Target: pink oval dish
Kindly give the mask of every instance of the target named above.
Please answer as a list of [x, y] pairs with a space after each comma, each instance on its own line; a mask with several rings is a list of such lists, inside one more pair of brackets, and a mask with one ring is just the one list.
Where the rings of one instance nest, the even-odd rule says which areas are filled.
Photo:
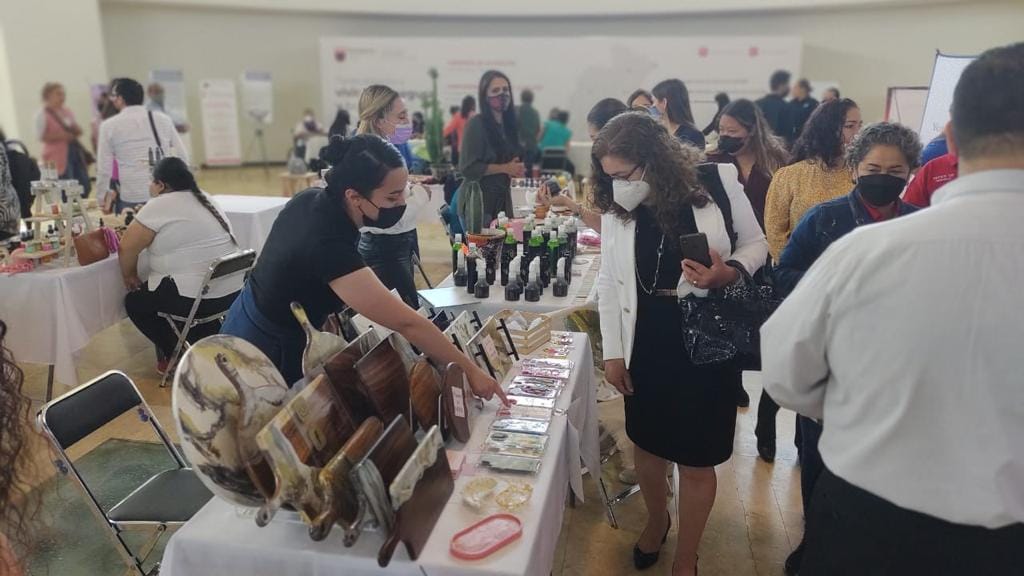
[[478, 560], [486, 557], [519, 538], [522, 533], [522, 524], [516, 516], [502, 513], [490, 516], [454, 535], [451, 540], [450, 551], [453, 556], [465, 560]]

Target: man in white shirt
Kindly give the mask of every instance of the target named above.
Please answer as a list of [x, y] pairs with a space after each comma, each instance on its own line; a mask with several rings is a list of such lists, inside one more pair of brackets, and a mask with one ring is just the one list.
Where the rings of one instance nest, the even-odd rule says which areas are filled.
[[[188, 164], [189, 160], [187, 152], [170, 117], [163, 113], [149, 111], [143, 106], [144, 96], [143, 87], [137, 81], [127, 78], [118, 78], [111, 81], [110, 100], [119, 113], [100, 124], [98, 140], [97, 167], [97, 198], [105, 213], [113, 211], [119, 213], [128, 208], [137, 209], [150, 199], [149, 186], [152, 180], [152, 163], [166, 156], [179, 157]], [[110, 184], [115, 161], [118, 169], [120, 186], [113, 203], [109, 202]]]
[[762, 329], [763, 378], [767, 391], [781, 405], [824, 422], [819, 451], [826, 467], [816, 487], [808, 521], [807, 547], [800, 572], [801, 576], [857, 574], [1010, 574], [1024, 569], [1024, 377], [1020, 348], [1024, 340], [1024, 307], [1020, 300], [1024, 276], [1024, 42], [987, 52], [965, 69], [955, 91], [951, 125], [962, 177], [937, 193], [931, 208], [900, 219], [859, 228], [831, 246]]

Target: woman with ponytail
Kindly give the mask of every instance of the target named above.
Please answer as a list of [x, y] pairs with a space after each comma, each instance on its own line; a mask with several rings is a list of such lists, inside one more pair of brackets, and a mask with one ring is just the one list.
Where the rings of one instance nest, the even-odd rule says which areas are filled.
[[375, 134], [360, 134], [347, 140], [335, 135], [319, 155], [332, 168], [325, 174], [325, 188], [310, 188], [292, 197], [277, 217], [248, 282], [230, 310], [221, 332], [237, 336], [252, 343], [269, 357], [290, 385], [302, 378], [301, 360], [307, 337], [290, 311], [292, 301], [301, 304], [313, 326], [322, 326], [329, 315], [348, 306], [371, 321], [401, 334], [420, 350], [443, 365], [456, 362], [463, 369], [474, 393], [488, 400], [495, 395], [505, 398], [497, 382], [452, 344], [432, 323], [389, 292], [361, 257], [357, 247], [362, 227], [388, 229], [398, 224], [406, 210], [408, 172], [401, 156], [394, 146]]
[[[165, 320], [157, 315], [162, 312], [187, 316], [202, 288], [202, 282], [212, 262], [236, 251], [238, 247], [226, 217], [199, 188], [192, 173], [181, 159], [167, 156], [154, 167], [150, 193], [153, 199], [146, 204], [128, 227], [121, 241], [119, 257], [124, 282], [129, 291], [124, 302], [128, 316], [140, 331], [155, 344], [157, 352], [157, 369], [161, 374], [165, 372], [178, 339]], [[241, 286], [237, 278], [214, 280], [198, 309], [197, 316], [207, 316], [229, 309]], [[189, 340], [194, 341], [217, 332], [219, 327], [215, 322], [190, 329]], [[143, 249], [148, 251], [150, 272], [145, 280], [139, 278], [138, 259]]]

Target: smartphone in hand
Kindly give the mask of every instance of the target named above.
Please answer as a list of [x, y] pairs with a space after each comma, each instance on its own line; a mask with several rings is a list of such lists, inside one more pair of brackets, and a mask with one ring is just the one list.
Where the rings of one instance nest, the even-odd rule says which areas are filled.
[[696, 233], [681, 236], [679, 240], [683, 258], [697, 262], [710, 269], [712, 264], [706, 233]]

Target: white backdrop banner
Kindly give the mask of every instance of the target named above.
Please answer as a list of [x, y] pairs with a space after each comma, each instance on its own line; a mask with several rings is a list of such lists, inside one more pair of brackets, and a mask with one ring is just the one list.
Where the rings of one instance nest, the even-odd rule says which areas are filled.
[[164, 110], [177, 125], [188, 124], [188, 116], [186, 100], [186, 91], [183, 70], [166, 70], [152, 70], [149, 74], [150, 83], [159, 83], [164, 88]]
[[956, 85], [964, 69], [974, 60], [977, 56], [953, 56], [937, 53], [928, 95], [922, 119], [920, 134], [922, 142], [926, 144], [940, 134], [944, 129], [950, 117], [950, 110]]
[[458, 39], [415, 37], [391, 38], [357, 37], [321, 37], [321, 62], [323, 117], [333, 119], [336, 109], [345, 108], [355, 117], [359, 94], [368, 84], [383, 83], [402, 93], [409, 108], [420, 109], [419, 95], [430, 89], [429, 67], [439, 69], [439, 95], [443, 109], [459, 104], [465, 95], [477, 96], [478, 83], [484, 71], [495, 68], [510, 76], [517, 104], [520, 91], [528, 87], [535, 92], [535, 104], [544, 119], [552, 106], [568, 110], [575, 139], [586, 139], [585, 117], [593, 104], [606, 97], [625, 99], [635, 88], [649, 89], [666, 78], [681, 78], [688, 86], [698, 127], [703, 128], [713, 117], [716, 110], [713, 96], [724, 90], [733, 98], [759, 98], [768, 91], [768, 78], [775, 69], [786, 69], [799, 76], [802, 46], [799, 37], [688, 37], [462, 38]]
[[241, 78], [242, 88], [243, 112], [254, 121], [264, 124], [272, 124], [273, 116], [273, 87], [271, 73], [264, 71], [244, 71]]
[[234, 81], [229, 79], [200, 80], [200, 101], [206, 164], [213, 165], [241, 165], [241, 153], [236, 90]]

